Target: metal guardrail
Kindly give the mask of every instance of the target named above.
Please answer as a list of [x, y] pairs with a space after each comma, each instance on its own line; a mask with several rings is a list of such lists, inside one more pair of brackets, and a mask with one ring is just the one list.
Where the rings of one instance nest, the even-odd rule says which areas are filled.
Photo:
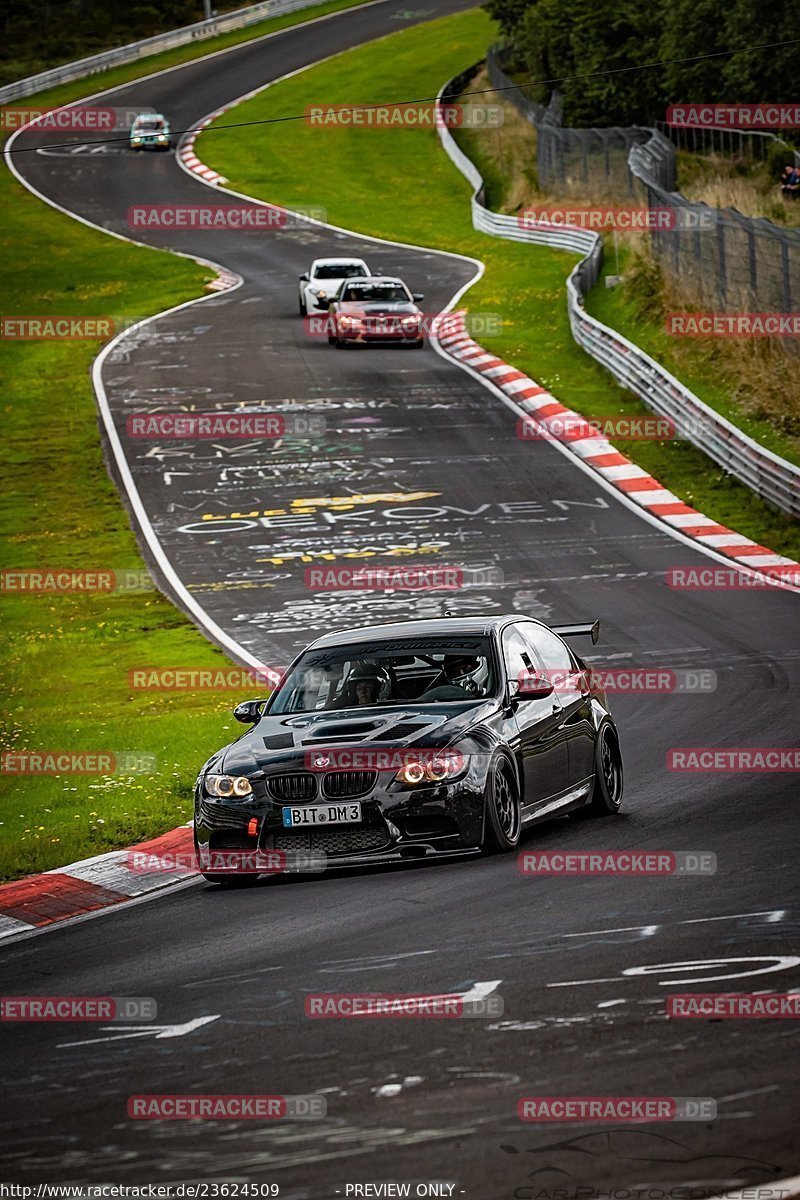
[[262, 0], [262, 2], [225, 14], [116, 48], [79, 60], [50, 69], [0, 88], [0, 104], [38, 93], [51, 87], [95, 74], [114, 66], [123, 65], [160, 52], [223, 33], [243, 28], [272, 16], [281, 15], [319, 3], [321, 0]]
[[[569, 320], [574, 339], [624, 387], [636, 394], [652, 411], [670, 418], [681, 436], [685, 437], [724, 469], [769, 502], [793, 516], [800, 517], [800, 468], [761, 446], [701, 400], [657, 362], [631, 342], [584, 311], [584, 296], [599, 278], [603, 260], [602, 237], [579, 227], [538, 225], [528, 230], [517, 217], [493, 212], [484, 205], [484, 181], [474, 163], [459, 148], [444, 121], [438, 121], [437, 130], [445, 152], [474, 188], [471, 204], [473, 226], [483, 233], [524, 243], [545, 245], [583, 255], [581, 260], [571, 272], [566, 283]], [[436, 103], [446, 102], [457, 96], [477, 69], [477, 65], [443, 86]]]

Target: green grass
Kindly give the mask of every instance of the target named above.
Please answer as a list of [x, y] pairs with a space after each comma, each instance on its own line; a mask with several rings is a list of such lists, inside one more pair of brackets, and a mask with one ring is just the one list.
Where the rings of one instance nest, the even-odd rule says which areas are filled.
[[[169, 601], [154, 590], [140, 594], [2, 594], [5, 645], [0, 674], [6, 720], [0, 744], [4, 751], [139, 751], [157, 757], [154, 774], [100, 776], [0, 775], [0, 880], [55, 867], [157, 834], [191, 818], [191, 790], [197, 770], [209, 753], [240, 730], [230, 715], [232, 705], [247, 692], [183, 692], [131, 691], [128, 670], [139, 665], [218, 667], [230, 664]], [[144, 569], [127, 515], [103, 464], [89, 372], [100, 342], [2, 342], [2, 433], [0, 463], [8, 481], [0, 523], [3, 569]], [[4, 213], [0, 244], [4, 259], [4, 314], [142, 317], [202, 294], [211, 272], [184, 259], [109, 238], [40, 203], [5, 170], [0, 173], [0, 200]], [[91, 78], [34, 98], [36, 104], [55, 104], [246, 38], [232, 35]], [[278, 28], [347, 5], [334, 2], [257, 27]]]
[[[323, 97], [331, 104], [377, 103], [406, 96], [432, 96], [446, 80], [481, 58], [493, 36], [493, 25], [483, 11], [473, 10], [371, 43], [268, 89], [219, 121], [214, 136], [202, 134], [197, 145], [201, 159], [228, 177], [232, 188], [290, 207], [313, 203], [326, 206], [330, 222], [379, 236], [470, 254], [486, 262], [486, 274], [464, 300], [472, 311], [502, 313], [504, 331], [485, 345], [544, 384], [566, 405], [593, 419], [642, 415], [648, 411], [572, 341], [567, 316], [564, 280], [576, 261], [571, 255], [542, 248], [525, 248], [474, 232], [469, 219], [469, 185], [446, 159], [433, 130], [312, 127], [301, 121], [219, 132], [226, 123], [284, 117], [303, 112], [312, 98]], [[722, 523], [787, 555], [800, 555], [800, 527], [730, 479], [703, 454], [685, 442], [616, 442], [619, 448], [678, 495]], [[464, 149], [481, 165], [479, 136], [460, 132]]]
[[[167, 600], [153, 590], [142, 594], [4, 594], [5, 647], [0, 672], [8, 722], [3, 738], [3, 750], [138, 750], [157, 755], [157, 773], [138, 777], [0, 776], [0, 875], [4, 878], [48, 868], [156, 833], [190, 819], [192, 781], [207, 754], [224, 739], [222, 713], [231, 705], [222, 694], [130, 692], [128, 668], [145, 664], [208, 666], [226, 661]], [[8, 342], [4, 343], [3, 436], [0, 453], [4, 475], [13, 482], [1, 514], [3, 568], [141, 569], [143, 564], [118, 495], [103, 466], [89, 368], [99, 342]], [[0, 176], [0, 197], [5, 213], [0, 243], [10, 269], [6, 275], [6, 313], [141, 316], [198, 295], [209, 272], [188, 261], [120, 242], [88, 229], [34, 200], [7, 172]]]

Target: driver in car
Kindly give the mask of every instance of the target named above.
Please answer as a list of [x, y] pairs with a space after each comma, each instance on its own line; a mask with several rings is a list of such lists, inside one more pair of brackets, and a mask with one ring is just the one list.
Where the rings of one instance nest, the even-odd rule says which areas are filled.
[[419, 698], [420, 701], [434, 700], [433, 701], [463, 700], [483, 695], [483, 689], [481, 677], [482, 659], [464, 654], [453, 654], [443, 656], [440, 679]]
[[356, 706], [373, 705], [379, 702], [382, 689], [389, 690], [389, 676], [375, 663], [368, 662], [360, 664], [351, 672], [339, 697], [332, 707], [341, 708]]
[[356, 704], [361, 705], [371, 705], [377, 702], [380, 689], [380, 681], [376, 678], [364, 678], [356, 681], [355, 686]]

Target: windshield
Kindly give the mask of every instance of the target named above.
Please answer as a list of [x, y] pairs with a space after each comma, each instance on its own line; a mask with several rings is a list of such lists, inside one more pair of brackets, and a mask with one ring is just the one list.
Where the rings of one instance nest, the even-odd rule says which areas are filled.
[[344, 286], [340, 298], [346, 301], [365, 302], [409, 302], [410, 296], [402, 284], [350, 284]]
[[139, 118], [135, 123], [135, 128], [140, 130], [153, 131], [160, 131], [163, 127], [163, 121], [158, 118]]
[[330, 264], [322, 264], [317, 266], [314, 273], [314, 278], [319, 279], [345, 279], [358, 276], [364, 277], [368, 274], [363, 266], [355, 263], [334, 263]]
[[361, 706], [444, 703], [476, 700], [494, 695], [496, 679], [489, 640], [483, 637], [456, 639], [399, 640], [388, 643], [362, 643], [348, 646], [308, 651], [275, 692], [267, 711], [271, 714], [344, 709]]

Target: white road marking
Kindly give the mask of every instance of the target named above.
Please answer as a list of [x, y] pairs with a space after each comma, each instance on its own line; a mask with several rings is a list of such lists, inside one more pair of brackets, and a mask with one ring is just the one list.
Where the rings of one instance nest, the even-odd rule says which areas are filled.
[[[800, 964], [800, 956], [761, 956], [735, 957], [706, 960], [687, 960], [683, 962], [651, 965], [628, 968], [623, 971], [624, 976], [642, 976], [664, 970], [684, 974], [693, 970], [720, 967], [735, 963], [762, 963], [773, 964], [724, 974], [703, 975], [693, 978], [692, 983], [718, 981], [741, 978], [787, 970]], [[658, 980], [660, 986], [675, 986], [684, 984], [685, 978], [675, 980]]]
[[[659, 986], [675, 986], [743, 978], [786, 970], [800, 964], [800, 956], [765, 956], [734, 957], [702, 960], [687, 960], [671, 963], [649, 964], [623, 969], [621, 976], [550, 983], [546, 987], [567, 987], [619, 981], [624, 978], [650, 975], [660, 972], [674, 972], [684, 978], [658, 980]], [[741, 970], [723, 974], [699, 975], [687, 980], [686, 974], [693, 971], [720, 968], [736, 963], [765, 963], [770, 965], [756, 967], [750, 970]]]
[[660, 925], [650, 925], [646, 926], [623, 927], [611, 929], [582, 932], [580, 933], [570, 933], [560, 935], [566, 938], [574, 938], [594, 936], [601, 936], [608, 934], [627, 932], [640, 932], [642, 937], [654, 935], [661, 927]]
[[[777, 923], [784, 919], [787, 910], [766, 910], [746, 913], [730, 914], [687, 919], [673, 923], [678, 925], [742, 919], [753, 917], [766, 917], [766, 923]], [[565, 938], [575, 938], [593, 936], [599, 936], [615, 933], [640, 931], [643, 936], [651, 936], [664, 926], [661, 925], [624, 927], [560, 934]]]
[[219, 1019], [221, 1013], [197, 1018], [180, 1025], [163, 1025], [133, 1026], [111, 1025], [101, 1027], [105, 1031], [109, 1031], [113, 1036], [103, 1037], [58, 1044], [57, 1048], [63, 1048], [96, 1044], [140, 1037], [148, 1037], [152, 1036], [158, 1039], [182, 1037], [201, 1027]]
[[453, 993], [468, 1001], [484, 999], [499, 986], [502, 980], [494, 980], [492, 981], [481, 981], [475, 982], [469, 991], [461, 993]]
[[745, 913], [733, 914], [722, 916], [697, 918], [689, 919], [679, 922], [681, 924], [688, 924], [701, 923], [709, 921], [714, 921], [740, 919], [762, 916], [766, 918], [766, 923], [776, 923], [782, 920], [786, 914], [786, 910], [764, 910], [764, 911]]
[[717, 1098], [719, 1103], [733, 1102], [741, 1099], [772, 1092], [778, 1090], [778, 1085], [770, 1085], [757, 1089], [753, 1089], [746, 1091], [719, 1097]]

